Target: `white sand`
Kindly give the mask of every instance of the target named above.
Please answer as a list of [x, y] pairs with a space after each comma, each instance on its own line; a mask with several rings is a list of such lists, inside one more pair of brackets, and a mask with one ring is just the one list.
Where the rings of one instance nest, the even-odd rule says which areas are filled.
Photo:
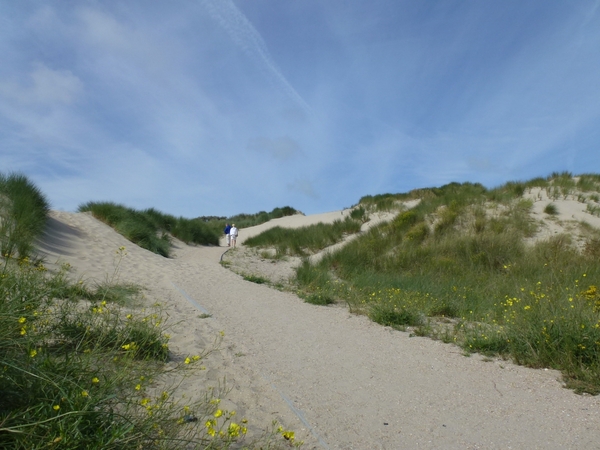
[[[322, 307], [306, 304], [294, 295], [249, 282], [218, 264], [227, 247], [193, 247], [178, 243], [174, 258], [166, 259], [139, 248], [88, 214], [53, 212], [49, 228], [39, 247], [49, 263], [59, 260], [74, 265], [73, 277], [102, 280], [113, 273], [115, 251], [124, 244], [129, 252], [121, 265], [120, 280], [145, 285], [148, 303], [159, 301], [168, 306], [169, 322], [173, 324], [171, 346], [177, 358], [198, 353], [222, 331], [226, 334], [220, 351], [206, 360], [207, 369], [182, 387], [188, 394], [197, 393], [225, 378], [231, 389], [225, 407], [234, 408], [256, 428], [267, 427], [274, 418], [306, 442], [305, 448], [356, 449], [600, 449], [600, 397], [578, 396], [561, 385], [559, 372], [529, 369], [500, 361], [486, 361], [478, 356], [464, 357], [459, 348], [376, 325], [364, 317], [352, 316], [344, 307]], [[293, 216], [240, 232], [239, 244], [252, 233], [273, 225], [297, 226], [344, 217], [340, 211], [318, 216]], [[211, 314], [211, 318], [198, 318], [205, 310]]]

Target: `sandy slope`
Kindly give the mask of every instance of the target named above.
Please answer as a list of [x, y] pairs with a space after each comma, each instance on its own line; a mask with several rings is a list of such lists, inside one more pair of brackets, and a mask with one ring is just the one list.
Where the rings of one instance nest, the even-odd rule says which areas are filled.
[[[87, 214], [53, 212], [49, 228], [39, 247], [48, 262], [65, 261], [74, 265], [73, 277], [101, 280], [114, 273], [115, 249], [124, 244], [129, 252], [121, 266], [120, 279], [147, 286], [147, 301], [165, 303], [173, 327], [171, 345], [178, 358], [197, 353], [212, 342], [221, 330], [226, 334], [220, 351], [210, 356], [206, 364], [208, 370], [187, 381], [183, 388], [186, 395], [199, 394], [208, 386], [216, 386], [224, 376], [232, 390], [227, 396], [227, 407], [234, 408], [257, 428], [269, 426], [271, 419], [279, 420], [306, 442], [306, 448], [355, 449], [536, 449], [587, 449], [600, 447], [600, 398], [576, 395], [561, 386], [557, 372], [523, 368], [501, 361], [486, 361], [477, 356], [466, 357], [455, 347], [375, 325], [363, 317], [352, 316], [343, 307], [319, 307], [304, 303], [294, 295], [245, 281], [238, 275], [222, 267], [218, 262], [228, 247], [191, 247], [179, 243], [174, 259], [165, 259], [135, 246]], [[278, 220], [288, 226], [298, 226], [321, 220], [331, 221], [344, 216], [340, 211], [318, 216], [295, 216]], [[240, 243], [252, 233], [260, 231], [257, 226], [254, 230], [241, 230]], [[209, 319], [199, 318], [204, 311], [212, 315]]]

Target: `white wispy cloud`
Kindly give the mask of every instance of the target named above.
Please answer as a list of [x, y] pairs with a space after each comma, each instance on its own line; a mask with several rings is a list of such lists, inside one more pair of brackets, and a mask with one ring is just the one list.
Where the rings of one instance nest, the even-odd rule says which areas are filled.
[[202, 4], [204, 5], [211, 16], [230, 36], [234, 43], [238, 46], [251, 58], [261, 65], [278, 86], [309, 116], [312, 116], [311, 108], [298, 93], [282, 73], [281, 70], [271, 56], [266, 44], [260, 34], [247, 18], [231, 0], [202, 0]]
[[48, 67], [44, 64], [40, 62], [35, 62], [31, 71], [28, 75], [25, 80], [10, 80], [0, 81], [0, 95], [6, 100], [13, 100], [23, 104], [41, 104], [45, 105], [64, 104], [68, 104], [74, 101], [83, 91], [83, 82], [69, 70], [55, 70]]

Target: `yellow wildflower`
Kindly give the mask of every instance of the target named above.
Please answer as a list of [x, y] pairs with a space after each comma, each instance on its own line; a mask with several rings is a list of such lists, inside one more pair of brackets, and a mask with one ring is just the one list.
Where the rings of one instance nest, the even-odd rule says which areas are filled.
[[241, 427], [236, 423], [233, 422], [229, 424], [228, 431], [229, 436], [234, 437], [235, 437], [239, 436]]

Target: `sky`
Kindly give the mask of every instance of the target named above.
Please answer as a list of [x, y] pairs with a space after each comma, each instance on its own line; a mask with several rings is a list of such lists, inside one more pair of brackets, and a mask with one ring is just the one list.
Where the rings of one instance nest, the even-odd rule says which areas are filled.
[[489, 188], [559, 172], [600, 173], [600, 0], [557, 1], [531, 0], [145, 0], [0, 0], [0, 173], [23, 173], [46, 195], [53, 209], [71, 211], [90, 201], [110, 201], [137, 209], [154, 208], [180, 217], [229, 216], [291, 206], [309, 215], [354, 206], [362, 196], [402, 192], [454, 182], [478, 182]]

